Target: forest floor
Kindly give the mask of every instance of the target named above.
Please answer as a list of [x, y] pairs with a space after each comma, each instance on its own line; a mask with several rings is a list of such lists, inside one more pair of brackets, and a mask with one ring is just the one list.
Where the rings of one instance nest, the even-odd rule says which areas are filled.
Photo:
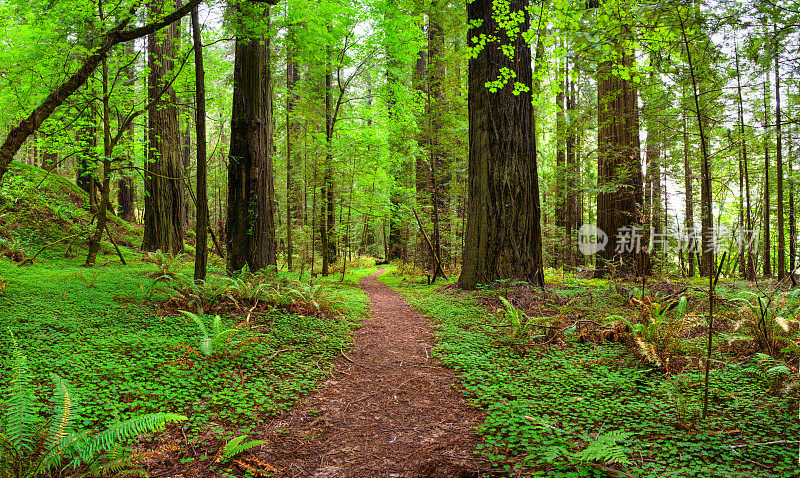
[[393, 290], [375, 279], [383, 270], [375, 274], [361, 279], [360, 284], [371, 300], [370, 316], [355, 334], [353, 348], [334, 363], [334, 377], [323, 382], [318, 391], [296, 406], [286, 417], [270, 422], [266, 428], [268, 442], [260, 456], [281, 470], [278, 476], [327, 478], [338, 477], [478, 477], [482, 467], [473, 452], [479, 440], [475, 430], [483, 421], [483, 412], [467, 403], [460, 390], [457, 375], [430, 355], [433, 339], [427, 319], [417, 313]]

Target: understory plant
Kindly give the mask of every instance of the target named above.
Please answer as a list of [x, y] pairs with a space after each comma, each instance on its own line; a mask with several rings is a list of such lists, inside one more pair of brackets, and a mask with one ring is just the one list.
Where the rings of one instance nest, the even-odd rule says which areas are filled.
[[539, 324], [537, 320], [528, 316], [528, 315], [516, 307], [505, 297], [498, 296], [504, 306], [502, 314], [508, 325], [508, 339], [515, 343], [523, 341], [529, 337], [531, 330]]
[[214, 317], [210, 334], [202, 318], [196, 314], [184, 310], [180, 310], [184, 315], [193, 320], [200, 330], [202, 335], [199, 346], [200, 351], [207, 357], [225, 353], [233, 343], [231, 339], [237, 332], [237, 328], [223, 328], [221, 318], [218, 314]]
[[246, 441], [249, 435], [241, 435], [232, 439], [225, 444], [222, 451], [222, 460], [228, 460], [241, 453], [255, 447], [267, 442], [263, 440], [252, 440]]
[[[594, 464], [605, 465], [615, 463], [625, 465], [632, 463], [627, 455], [630, 451], [627, 445], [635, 434], [619, 430], [615, 430], [603, 433], [599, 433], [594, 437], [586, 435], [577, 436], [534, 418], [527, 416], [524, 418], [545, 429], [556, 433], [559, 438], [558, 443], [549, 447], [543, 458], [551, 463], [555, 463], [564, 460], [572, 464], [590, 465]], [[586, 447], [581, 447], [575, 442], [576, 437], [586, 443]]]
[[798, 322], [795, 318], [800, 312], [800, 289], [795, 289], [789, 292], [780, 293], [776, 297], [761, 293], [757, 294], [749, 291], [741, 292], [740, 296], [733, 300], [744, 305], [742, 310], [743, 318], [735, 325], [735, 332], [742, 329], [752, 337], [758, 350], [765, 352], [774, 357], [779, 352], [800, 354], [800, 341], [798, 341]]
[[39, 410], [44, 407], [37, 402], [31, 386], [32, 380], [26, 357], [11, 333], [12, 347], [11, 355], [12, 371], [9, 386], [4, 395], [5, 405], [0, 423], [0, 478], [30, 478], [47, 475], [56, 470], [74, 477], [81, 476], [98, 476], [126, 471], [135, 471], [130, 455], [122, 447], [125, 442], [144, 434], [164, 428], [167, 423], [186, 420], [186, 416], [164, 413], [143, 415], [118, 423], [103, 431], [73, 430], [73, 424], [77, 408], [74, 397], [66, 381], [56, 375], [51, 375], [55, 388], [53, 399], [54, 413], [46, 418], [40, 417]]
[[670, 306], [662, 307], [657, 303], [653, 303], [649, 313], [643, 314], [642, 323], [633, 323], [627, 318], [618, 315], [609, 317], [609, 319], [621, 321], [628, 325], [633, 334], [635, 342], [639, 351], [648, 362], [662, 369], [668, 369], [670, 361], [678, 350], [682, 336], [690, 325], [687, 319], [688, 300], [683, 296], [676, 304], [674, 314], [670, 314]]

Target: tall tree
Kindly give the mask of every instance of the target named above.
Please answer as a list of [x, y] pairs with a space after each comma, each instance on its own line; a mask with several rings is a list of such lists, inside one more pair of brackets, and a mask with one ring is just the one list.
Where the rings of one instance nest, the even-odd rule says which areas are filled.
[[[149, 109], [147, 135], [147, 154], [144, 187], [144, 235], [142, 248], [151, 251], [159, 249], [166, 253], [178, 253], [183, 251], [184, 225], [184, 197], [183, 172], [175, 92], [170, 83], [174, 68], [176, 49], [177, 22], [164, 29], [148, 36], [148, 101], [155, 106]], [[155, 19], [163, 14], [166, 4], [165, 0], [157, 0], [149, 3], [149, 15]]]
[[[616, 71], [627, 71], [630, 76], [633, 65], [633, 55], [619, 45], [616, 50], [617, 60], [603, 60], [598, 67], [598, 184], [600, 188], [597, 198], [597, 227], [608, 235], [608, 245], [597, 254], [596, 270], [598, 275], [603, 275], [611, 271], [612, 265], [616, 263], [620, 273], [646, 274], [649, 268], [648, 257], [639, 241], [641, 230], [639, 212], [643, 207], [643, 176], [640, 162], [637, 93], [632, 81], [622, 77]], [[629, 27], [621, 26], [623, 32]]]
[[194, 281], [200, 281], [205, 280], [206, 274], [208, 250], [207, 243], [209, 224], [209, 216], [207, 196], [207, 166], [206, 143], [206, 109], [205, 76], [202, 41], [197, 7], [191, 13], [192, 32], [195, 61], [195, 82], [196, 124], [197, 162], [197, 198], [196, 245], [196, 253], [194, 273]]
[[444, 117], [447, 113], [446, 109], [444, 89], [445, 71], [445, 48], [443, 27], [445, 2], [441, 0], [431, 0], [428, 18], [428, 60], [427, 79], [428, 139], [430, 175], [432, 232], [431, 236], [432, 248], [433, 280], [435, 280], [439, 271], [438, 263], [442, 259], [446, 233], [450, 229], [449, 210], [449, 202], [450, 170], [449, 157], [444, 147]]
[[[469, 62], [468, 110], [469, 118], [469, 144], [467, 218], [462, 270], [458, 283], [461, 288], [472, 289], [481, 283], [487, 284], [499, 279], [514, 278], [544, 287], [542, 253], [538, 175], [536, 159], [535, 121], [531, 95], [532, 82], [531, 51], [520, 32], [531, 28], [527, 0], [509, 0], [509, 21], [501, 25], [495, 15], [492, 0], [474, 0], [467, 5], [470, 45], [477, 48]], [[499, 77], [502, 68], [514, 73], [515, 83], [492, 91], [485, 86]], [[497, 37], [496, 41], [474, 46], [472, 39]], [[509, 56], [501, 46], [513, 46], [514, 54]]]
[[778, 47], [776, 40], [775, 47], [774, 67], [775, 89], [776, 147], [777, 207], [777, 223], [778, 233], [777, 256], [778, 280], [783, 279], [786, 272], [786, 261], [785, 256], [786, 242], [785, 238], [784, 193], [784, 178], [782, 144], [781, 103], [781, 94], [780, 71]]
[[764, 92], [764, 137], [763, 141], [764, 147], [764, 190], [763, 215], [764, 253], [763, 274], [766, 276], [772, 276], [771, 255], [771, 241], [770, 218], [771, 207], [770, 192], [770, 166], [769, 149], [770, 145], [769, 124], [769, 90], [770, 84], [768, 68], [765, 73]]
[[246, 264], [252, 272], [270, 265], [276, 265], [276, 233], [274, 220], [275, 208], [273, 168], [273, 111], [269, 40], [264, 34], [269, 22], [269, 7], [247, 3], [241, 3], [237, 13], [239, 18], [235, 47], [233, 99], [230, 147], [228, 166], [227, 220], [226, 224], [227, 268], [229, 272], [240, 271]]
[[296, 47], [295, 42], [294, 25], [289, 24], [286, 40], [286, 70], [287, 74], [286, 93], [286, 189], [287, 193], [286, 208], [286, 241], [287, 267], [291, 272], [293, 265], [293, 254], [294, 250], [293, 237], [293, 229], [296, 217], [299, 213], [299, 198], [294, 185], [294, 164], [299, 162], [299, 156], [292, 146], [300, 134], [301, 124], [294, 113], [295, 106], [299, 99], [299, 95], [296, 90], [300, 77], [300, 73], [295, 52]]

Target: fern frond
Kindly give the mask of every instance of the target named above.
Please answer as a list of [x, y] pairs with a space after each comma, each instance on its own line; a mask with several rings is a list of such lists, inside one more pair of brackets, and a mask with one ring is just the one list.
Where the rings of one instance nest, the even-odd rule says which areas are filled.
[[69, 431], [74, 409], [75, 406], [65, 381], [53, 373], [51, 377], [55, 385], [54, 404], [55, 402], [55, 411], [47, 437], [48, 442], [48, 448], [55, 446], [59, 440], [66, 436]]
[[98, 455], [103, 452], [108, 450], [113, 446], [125, 440], [154, 431], [162, 430], [167, 423], [187, 420], [187, 417], [178, 414], [162, 413], [157, 413], [136, 417], [115, 425], [104, 431], [96, 435], [86, 442], [78, 444], [77, 454], [83, 462], [89, 463]]
[[616, 430], [601, 435], [595, 440], [591, 441], [586, 449], [577, 452], [572, 456], [582, 462], [589, 463], [610, 463], [629, 464], [631, 463], [627, 455], [627, 449], [618, 443], [627, 441], [634, 435], [633, 433]]
[[241, 435], [234, 438], [225, 444], [223, 451], [223, 457], [227, 459], [231, 458], [247, 450], [267, 442], [263, 440], [253, 440], [245, 442], [244, 441], [249, 435]]
[[32, 445], [30, 429], [36, 421], [36, 417], [33, 397], [30, 387], [30, 372], [27, 365], [27, 359], [15, 338], [13, 332], [8, 328], [12, 343], [13, 368], [8, 395], [6, 402], [5, 425], [9, 442], [20, 451], [30, 450]]

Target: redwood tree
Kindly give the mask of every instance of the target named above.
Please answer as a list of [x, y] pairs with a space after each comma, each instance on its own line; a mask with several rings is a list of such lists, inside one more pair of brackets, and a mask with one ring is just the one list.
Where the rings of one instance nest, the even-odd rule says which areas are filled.
[[228, 204], [226, 230], [227, 268], [229, 272], [241, 270], [246, 264], [252, 272], [276, 263], [275, 199], [273, 176], [273, 114], [269, 40], [260, 33], [264, 23], [268, 23], [268, 7], [245, 4], [241, 4], [239, 14], [248, 20], [241, 22], [235, 44], [234, 82], [230, 148], [228, 167]]
[[[618, 51], [619, 60], [607, 60], [600, 63], [598, 69], [598, 185], [601, 189], [597, 198], [597, 227], [608, 235], [608, 245], [598, 252], [596, 268], [598, 276], [610, 272], [612, 264], [618, 264], [618, 272], [642, 274], [649, 272], [649, 257], [644, 251], [645, 244], [637, 244], [635, 239], [642, 231], [632, 229], [642, 224], [640, 215], [643, 205], [643, 177], [640, 162], [637, 93], [632, 81], [623, 78], [615, 72], [617, 68], [631, 70], [634, 58], [628, 51]], [[618, 234], [630, 234], [630, 240], [620, 242]]]
[[[147, 156], [144, 186], [144, 236], [142, 248], [151, 251], [159, 249], [167, 254], [183, 252], [184, 224], [183, 218], [184, 206], [183, 168], [182, 164], [175, 91], [168, 84], [174, 72], [174, 59], [177, 47], [176, 37], [178, 22], [148, 36], [148, 98], [153, 107], [149, 109], [147, 133]], [[166, 2], [162, 0], [150, 3], [149, 14], [154, 17], [160, 16]]]
[[[543, 277], [539, 195], [533, 108], [531, 96], [532, 86], [531, 51], [519, 32], [531, 29], [527, 0], [509, 0], [509, 7], [515, 20], [500, 26], [493, 16], [493, 2], [489, 0], [474, 0], [467, 5], [468, 24], [474, 25], [468, 33], [468, 39], [496, 36], [496, 42], [488, 42], [476, 51], [469, 61], [468, 111], [469, 121], [468, 199], [463, 264], [458, 286], [473, 290], [477, 284], [508, 278], [520, 279], [544, 287]], [[516, 74], [515, 82], [493, 92], [485, 84], [500, 77], [500, 68], [508, 68]], [[514, 46], [513, 55], [505, 54], [500, 46]]]

